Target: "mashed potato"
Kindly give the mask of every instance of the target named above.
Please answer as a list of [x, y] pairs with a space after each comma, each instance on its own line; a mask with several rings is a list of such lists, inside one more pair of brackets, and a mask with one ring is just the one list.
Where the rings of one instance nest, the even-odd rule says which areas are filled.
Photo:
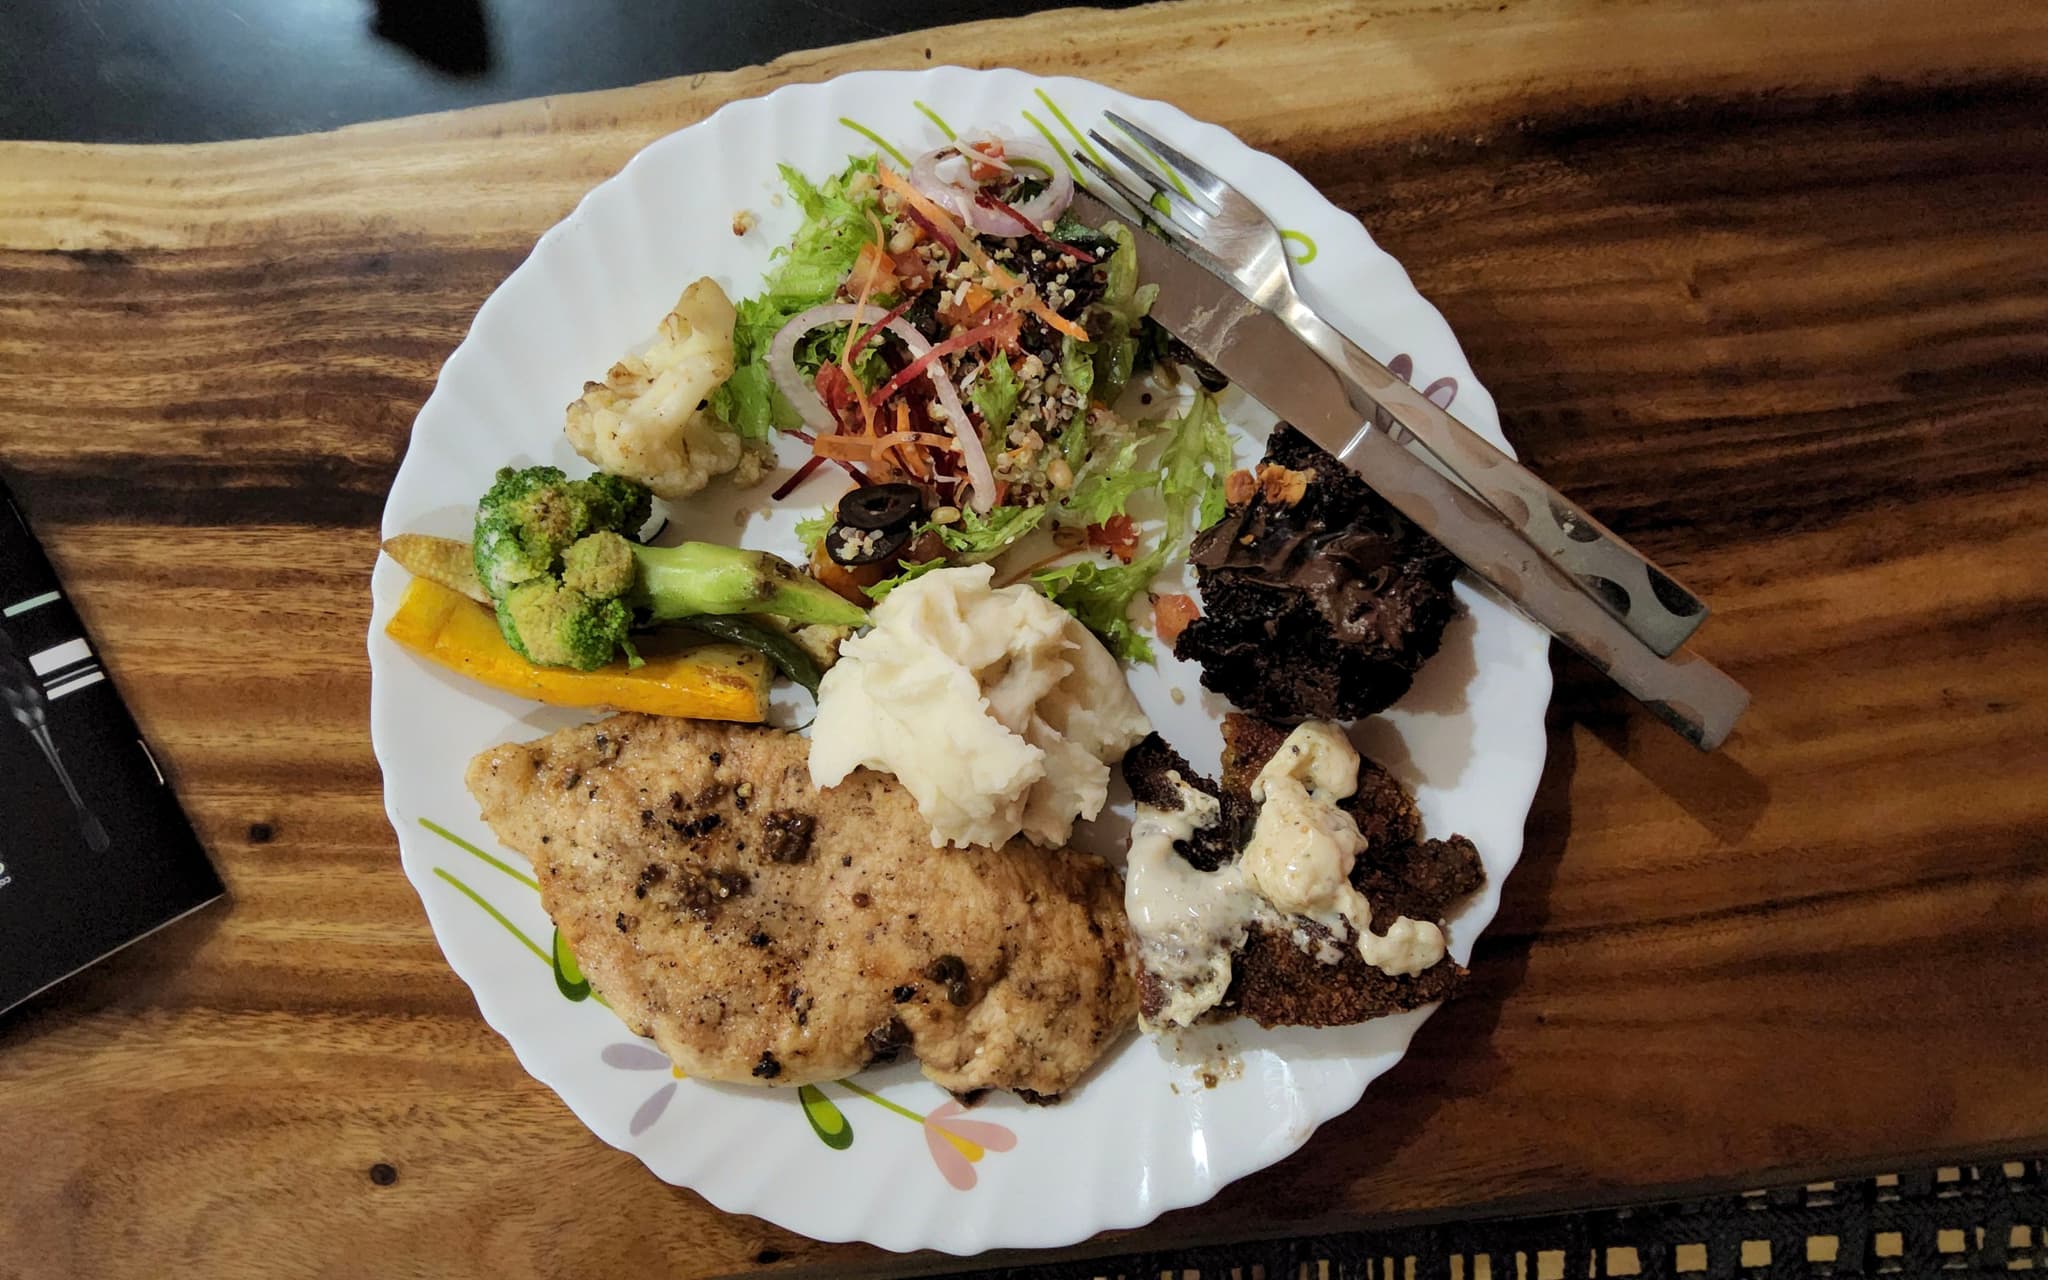
[[1043, 845], [1064, 844], [1077, 818], [1094, 818], [1105, 802], [1111, 765], [1148, 732], [1150, 725], [1127, 686], [1118, 663], [1080, 623], [1029, 585], [993, 589], [991, 566], [939, 569], [896, 589], [872, 612], [873, 629], [843, 645], [838, 663], [822, 680], [809, 760], [813, 784], [828, 787], [862, 766], [893, 774], [909, 789], [932, 828], [933, 844], [997, 846], [1019, 833]]

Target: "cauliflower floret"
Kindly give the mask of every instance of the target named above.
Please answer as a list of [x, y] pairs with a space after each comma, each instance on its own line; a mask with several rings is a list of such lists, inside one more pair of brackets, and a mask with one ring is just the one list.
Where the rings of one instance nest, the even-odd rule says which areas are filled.
[[637, 480], [663, 498], [674, 499], [694, 494], [715, 476], [730, 473], [742, 485], [757, 482], [766, 469], [759, 454], [717, 420], [709, 406], [710, 395], [732, 375], [735, 365], [732, 335], [736, 312], [718, 283], [707, 277], [688, 285], [673, 310], [662, 319], [657, 339], [644, 354], [624, 357], [607, 372], [604, 382], [586, 382], [583, 395], [568, 407], [565, 434], [577, 453], [606, 473]]

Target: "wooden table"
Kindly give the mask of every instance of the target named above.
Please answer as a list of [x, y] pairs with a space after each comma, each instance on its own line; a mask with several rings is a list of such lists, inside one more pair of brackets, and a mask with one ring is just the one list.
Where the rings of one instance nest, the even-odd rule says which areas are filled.
[[1715, 602], [1700, 648], [1753, 688], [1756, 706], [1724, 753], [1701, 758], [1563, 657], [1548, 768], [1499, 921], [1479, 945], [1470, 993], [1432, 1020], [1403, 1064], [1293, 1159], [1093, 1251], [1630, 1198], [2048, 1145], [2048, 412], [2048, 8], [1992, 0], [1951, 3], [1264, 3], [1254, 11], [1204, 0], [1121, 15], [1069, 12], [800, 55], [762, 69], [291, 139], [204, 148], [0, 147], [0, 454], [231, 887], [233, 904], [136, 948], [0, 1024], [0, 1128], [7, 1151], [0, 1275], [661, 1274], [938, 1269], [950, 1260], [814, 1244], [665, 1186], [587, 1133], [486, 1027], [434, 945], [383, 818], [367, 732], [363, 640], [378, 513], [414, 413], [475, 308], [544, 229], [644, 143], [736, 97], [860, 67], [999, 61], [1169, 99], [1285, 157], [1368, 225], [1451, 320], [1525, 457]]

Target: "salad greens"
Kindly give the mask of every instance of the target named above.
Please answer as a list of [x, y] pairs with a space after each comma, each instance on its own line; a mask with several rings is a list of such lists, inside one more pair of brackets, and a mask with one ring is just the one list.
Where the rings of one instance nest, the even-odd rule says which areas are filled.
[[1103, 321], [1099, 328], [1091, 326], [1093, 373], [1090, 385], [1097, 400], [1114, 404], [1136, 371], [1139, 346], [1138, 330], [1159, 290], [1156, 284], [1138, 285], [1135, 243], [1129, 229], [1116, 224], [1107, 229], [1118, 245], [1108, 261], [1106, 286], [1097, 308]]
[[991, 432], [1000, 433], [1016, 415], [1021, 388], [1006, 352], [999, 352], [987, 366], [969, 391], [969, 398], [981, 415], [986, 428]]
[[[792, 241], [776, 250], [761, 293], [738, 302], [734, 334], [734, 373], [712, 394], [712, 408], [720, 420], [746, 440], [765, 441], [775, 432], [801, 426], [801, 416], [776, 387], [767, 359], [774, 337], [788, 320], [808, 308], [833, 300], [863, 245], [876, 240], [881, 199], [873, 181], [876, 158], [856, 156], [844, 170], [816, 186], [788, 164], [779, 166], [784, 182], [803, 212], [803, 222]], [[870, 356], [863, 352], [858, 370]]]
[[[978, 253], [963, 253], [915, 206], [920, 197], [866, 155], [817, 185], [785, 165], [781, 173], [804, 218], [790, 243], [778, 249], [761, 293], [738, 304], [734, 375], [713, 397], [716, 414], [743, 437], [757, 441], [802, 422], [779, 390], [768, 359], [775, 336], [792, 317], [819, 304], [852, 299], [862, 246], [877, 244], [903, 274], [905, 319], [945, 351], [933, 379], [953, 382], [995, 481], [994, 507], [973, 511], [955, 480], [934, 479], [931, 459], [897, 465], [883, 444], [868, 454], [837, 451], [831, 457], [862, 462], [870, 479], [920, 481], [941, 522], [923, 519], [912, 532], [927, 547], [943, 544], [947, 556], [896, 564], [894, 575], [861, 590], [874, 600], [940, 566], [992, 560], [1036, 533], [1052, 532], [1055, 557], [1093, 545], [1091, 559], [1039, 570], [1027, 579], [1089, 626], [1122, 659], [1149, 660], [1152, 647], [1129, 620], [1133, 605], [1163, 569], [1185, 555], [1196, 533], [1222, 518], [1224, 482], [1232, 463], [1228, 432], [1212, 393], [1197, 389], [1178, 415], [1125, 417], [1119, 405], [1137, 377], [1155, 366], [1173, 367], [1166, 334], [1147, 317], [1158, 287], [1139, 283], [1134, 232], [1118, 224], [1093, 229], [1065, 215], [1044, 234], [1008, 239], [978, 236]], [[858, 392], [901, 394], [896, 378], [906, 358], [884, 332], [851, 364]], [[807, 382], [838, 358], [849, 333], [844, 322], [822, 325], [797, 341], [793, 364]], [[816, 556], [835, 520], [831, 510], [799, 523], [797, 534]], [[820, 433], [874, 438], [872, 424], [839, 417]], [[914, 400], [919, 427], [943, 420], [929, 400]], [[1143, 504], [1144, 528], [1130, 507], [1144, 495], [1157, 493], [1164, 510]], [[1171, 405], [1181, 401], [1173, 380], [1161, 379]]]
[[[1120, 659], [1152, 661], [1152, 646], [1130, 625], [1129, 608], [1175, 556], [1184, 553], [1194, 534], [1221, 519], [1225, 504], [1224, 489], [1231, 462], [1229, 434], [1212, 394], [1199, 391], [1185, 413], [1164, 423], [1165, 448], [1152, 469], [1118, 468], [1104, 472], [1102, 509], [1114, 502], [1117, 515], [1130, 495], [1157, 486], [1165, 506], [1165, 529], [1148, 552], [1121, 566], [1090, 561], [1044, 570], [1032, 575], [1032, 582], [1096, 633]], [[1125, 487], [1134, 476], [1140, 483]]]

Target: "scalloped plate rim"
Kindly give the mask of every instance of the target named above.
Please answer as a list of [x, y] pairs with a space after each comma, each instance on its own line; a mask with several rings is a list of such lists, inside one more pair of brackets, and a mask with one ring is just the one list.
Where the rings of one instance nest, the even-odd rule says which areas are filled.
[[[866, 80], [909, 84], [917, 97], [916, 84], [961, 77], [1020, 80], [1024, 94], [1041, 85], [1058, 93], [1111, 94], [1185, 145], [1213, 161], [1214, 148], [1237, 149], [1236, 160], [1271, 171], [1256, 192], [1263, 201], [1335, 216], [1338, 239], [1319, 245], [1319, 253], [1359, 253], [1375, 269], [1393, 268], [1400, 295], [1377, 300], [1375, 309], [1442, 345], [1435, 364], [1453, 363], [1461, 396], [1479, 400], [1481, 411], [1464, 415], [1472, 425], [1502, 443], [1492, 403], [1438, 310], [1416, 291], [1404, 267], [1375, 244], [1364, 227], [1328, 203], [1300, 173], [1278, 158], [1250, 147], [1221, 126], [1191, 117], [1169, 104], [1134, 97], [1108, 86], [1069, 77], [1038, 76], [1009, 68], [978, 69], [945, 66], [913, 71], [862, 71], [823, 82], [783, 85], [765, 95], [726, 102], [701, 120], [647, 142], [617, 173], [586, 192], [566, 216], [539, 236], [530, 252], [480, 306], [462, 342], [448, 357], [415, 423], [426, 421], [471, 363], [486, 359], [477, 333], [513, 304], [514, 283], [546, 268], [537, 264], [612, 192], [628, 188], [637, 176], [661, 164], [665, 146], [687, 133], [711, 130], [751, 111], [769, 114], [780, 99], [838, 92]], [[1252, 1147], [1213, 1157], [1211, 1175], [1196, 1195], [1167, 1202], [1135, 1195], [1120, 1209], [1095, 1200], [1095, 1214], [1035, 1231], [984, 1230], [966, 1241], [923, 1238], [855, 1218], [844, 1231], [790, 1223], [739, 1184], [695, 1175], [684, 1183], [722, 1211], [754, 1214], [815, 1239], [832, 1242], [863, 1240], [896, 1251], [930, 1247], [960, 1254], [1005, 1247], [1057, 1247], [1109, 1230], [1141, 1226], [1165, 1212], [1202, 1203], [1230, 1182], [1271, 1165], [1300, 1149], [1322, 1124], [1354, 1107], [1372, 1082], [1399, 1061], [1435, 1005], [1384, 1021], [1400, 1024], [1399, 1042], [1347, 1087], [1333, 1091], [1316, 1105], [1321, 1114], [1299, 1132], [1270, 1131]], [[596, 1136], [631, 1154], [668, 1181], [646, 1148], [648, 1135], [607, 1137], [608, 1121], [556, 1066], [558, 1059], [524, 1040], [516, 1005], [497, 1002], [448, 952], [460, 907], [439, 894], [425, 854], [411, 856], [426, 838], [400, 810], [390, 776], [395, 707], [375, 692], [378, 664], [400, 657], [382, 632], [401, 572], [381, 562], [372, 584], [376, 605], [368, 639], [373, 673], [371, 732], [385, 784], [386, 813], [399, 838], [403, 869], [419, 895], [444, 956], [469, 987], [484, 1020], [511, 1046], [523, 1069], [554, 1091]], [[1488, 781], [1497, 801], [1526, 815], [1540, 781], [1547, 745], [1542, 712], [1550, 694], [1548, 663], [1540, 663], [1529, 687], [1535, 714], [1524, 721], [1521, 737], [1497, 753], [1500, 763], [1524, 762], [1521, 774], [1495, 773]], [[1468, 951], [1498, 911], [1499, 879], [1493, 876], [1481, 910], [1461, 916], [1460, 949]], [[1522, 639], [1548, 647], [1534, 625], [1512, 618], [1528, 634]], [[410, 446], [392, 486], [395, 494], [414, 458]], [[1520, 856], [1519, 829], [1515, 849], [1505, 857], [1509, 868]], [[1340, 243], [1345, 235], [1357, 236], [1358, 246]], [[867, 149], [850, 139], [845, 152]], [[1332, 306], [1340, 324], [1348, 318]], [[1314, 297], [1313, 281], [1303, 286]]]

